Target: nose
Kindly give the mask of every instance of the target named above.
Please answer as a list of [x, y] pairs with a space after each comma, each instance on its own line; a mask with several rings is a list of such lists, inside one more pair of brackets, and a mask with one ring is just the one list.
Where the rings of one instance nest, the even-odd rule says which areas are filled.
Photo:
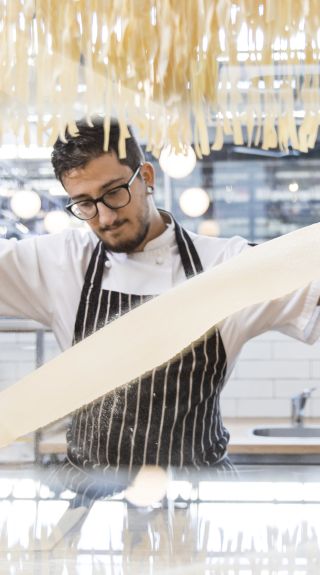
[[99, 201], [97, 204], [99, 223], [103, 225], [108, 226], [113, 225], [117, 219], [117, 215], [116, 211], [106, 206], [103, 202]]

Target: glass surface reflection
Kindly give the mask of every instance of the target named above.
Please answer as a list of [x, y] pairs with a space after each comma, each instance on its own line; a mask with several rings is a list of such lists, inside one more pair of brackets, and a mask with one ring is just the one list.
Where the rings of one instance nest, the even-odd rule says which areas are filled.
[[[316, 574], [320, 560], [320, 481], [316, 466], [291, 466], [274, 468], [266, 466], [241, 466], [237, 475], [215, 474], [210, 471], [198, 474], [187, 471], [170, 471], [164, 497], [142, 507], [134, 505], [126, 499], [126, 487], [123, 476], [118, 487], [110, 497], [77, 501], [77, 494], [69, 490], [57, 491], [57, 483], [50, 484], [48, 480], [56, 475], [38, 466], [26, 467], [0, 469], [0, 574], [31, 573], [57, 575], [86, 574], [175, 574], [180, 572], [194, 574], [218, 573], [222, 575], [271, 575]], [[152, 471], [148, 470], [148, 481], [152, 484]], [[147, 476], [142, 474], [141, 489]]]

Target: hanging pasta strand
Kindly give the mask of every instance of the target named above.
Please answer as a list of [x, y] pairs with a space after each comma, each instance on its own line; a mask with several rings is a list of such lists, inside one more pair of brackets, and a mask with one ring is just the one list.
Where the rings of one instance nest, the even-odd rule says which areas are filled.
[[[108, 3], [103, 0], [0, 0], [0, 47], [1, 63], [0, 86], [0, 133], [14, 133], [27, 144], [32, 142], [34, 131], [26, 128], [30, 115], [36, 118], [38, 143], [48, 144], [53, 142], [58, 133], [63, 137], [66, 124], [74, 131], [76, 119], [97, 114], [104, 115], [107, 146], [109, 121], [112, 116], [118, 116], [121, 127], [121, 154], [125, 151], [126, 123], [136, 125], [147, 141], [148, 149], [157, 155], [166, 143], [181, 148], [193, 142], [199, 157], [222, 146], [225, 136], [231, 136], [235, 143], [287, 150], [289, 146], [306, 151], [315, 145], [319, 123], [319, 97], [320, 21], [319, 0], [188, 0], [114, 0]], [[209, 128], [213, 125], [215, 131], [213, 145], [209, 141]]]

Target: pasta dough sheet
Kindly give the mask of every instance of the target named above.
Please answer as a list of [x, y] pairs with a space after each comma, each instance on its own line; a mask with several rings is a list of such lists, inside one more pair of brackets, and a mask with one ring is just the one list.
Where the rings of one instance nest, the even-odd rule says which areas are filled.
[[127, 383], [173, 357], [217, 323], [234, 313], [248, 306], [283, 296], [320, 278], [320, 224], [315, 224], [257, 246], [179, 285], [119, 318], [0, 393], [0, 446], [7, 445], [15, 439], [66, 415], [112, 390]]

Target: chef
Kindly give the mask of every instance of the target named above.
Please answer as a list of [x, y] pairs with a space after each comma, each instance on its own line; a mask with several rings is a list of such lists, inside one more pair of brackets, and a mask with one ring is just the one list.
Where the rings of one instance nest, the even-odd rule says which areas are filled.
[[[80, 220], [87, 223], [87, 227], [70, 229], [58, 234], [38, 236], [23, 241], [0, 239], [0, 315], [31, 318], [51, 328], [63, 350], [134, 308], [211, 267], [219, 264], [247, 249], [252, 249], [242, 237], [228, 239], [200, 236], [186, 230], [168, 213], [157, 208], [154, 202], [155, 177], [152, 165], [147, 162], [131, 130], [126, 142], [126, 156], [123, 160], [118, 157], [119, 126], [116, 121], [111, 121], [108, 152], [104, 152], [103, 118], [93, 118], [91, 123], [77, 122], [78, 131], [75, 136], [67, 130], [65, 141], [59, 138], [54, 145], [52, 160], [55, 173], [69, 195], [67, 210]], [[219, 402], [221, 391], [227, 380], [243, 344], [251, 338], [267, 330], [274, 329], [311, 344], [319, 336], [319, 284], [314, 283], [283, 298], [246, 308], [213, 327], [200, 339], [171, 359], [166, 364], [83, 407], [74, 413], [67, 433], [68, 461], [73, 467], [83, 470], [97, 469], [104, 470], [148, 464], [179, 467], [229, 465], [226, 455], [229, 435], [222, 421]], [[112, 349], [105, 349], [105, 378], [113, 360]], [[170, 338], [170, 324], [175, 317], [164, 317]], [[92, 363], [92, 375], [95, 369], [94, 359], [88, 356], [87, 361]]]

